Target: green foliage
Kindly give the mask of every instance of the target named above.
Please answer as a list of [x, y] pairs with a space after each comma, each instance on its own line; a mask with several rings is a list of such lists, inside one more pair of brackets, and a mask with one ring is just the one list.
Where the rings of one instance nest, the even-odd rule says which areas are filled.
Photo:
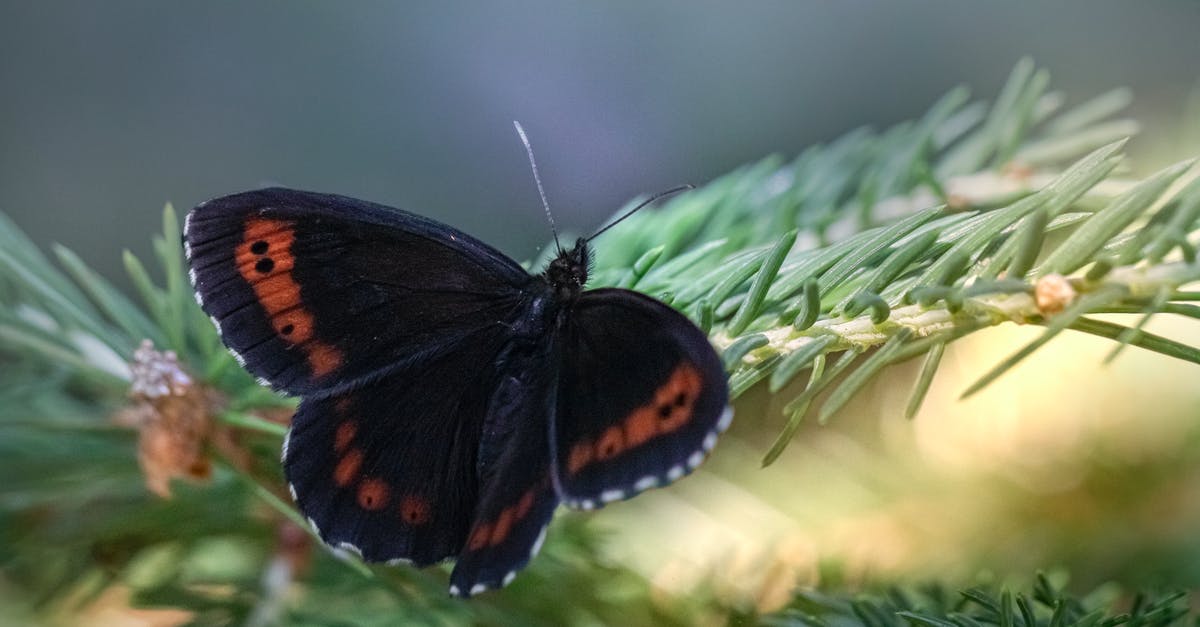
[[[1129, 97], [1122, 89], [1054, 117], [1059, 100], [1046, 93], [1045, 73], [1022, 61], [987, 115], [958, 88], [948, 94], [923, 118], [878, 134], [863, 128], [827, 146], [813, 147], [788, 164], [773, 156], [669, 202], [660, 212], [637, 214], [614, 229], [599, 246], [596, 283], [621, 284], [631, 262], [653, 249], [656, 266], [640, 273], [636, 288], [664, 299], [702, 323], [724, 355], [735, 397], [767, 377], [772, 391], [784, 395], [788, 424], [765, 460], [777, 457], [820, 391], [833, 387], [818, 416], [826, 422], [866, 379], [887, 365], [910, 359], [979, 330], [1008, 322], [1046, 325], [1046, 335], [1003, 361], [966, 392], [972, 394], [1011, 369], [1065, 328], [1078, 329], [1200, 364], [1197, 348], [1087, 316], [1117, 309], [1152, 315], [1188, 297], [1179, 289], [1200, 278], [1193, 242], [1200, 212], [1200, 182], [1175, 190], [1193, 161], [1173, 165], [1135, 185], [1109, 178], [1121, 162], [1124, 143], [1112, 131], [1131, 131], [1132, 122], [1107, 120]], [[1050, 274], [1066, 274], [1079, 297], [1062, 314], [1041, 309], [1034, 295], [1039, 280]], [[805, 370], [814, 371], [831, 353], [861, 353], [885, 345], [888, 351], [838, 368], [794, 392], [788, 384]], [[930, 359], [906, 413], [913, 415], [939, 364]], [[1077, 159], [1054, 177], [1020, 173], [1020, 167], [1053, 165]]]
[[[953, 89], [921, 118], [879, 132], [863, 128], [787, 161], [773, 155], [622, 222], [600, 239], [592, 285], [620, 285], [658, 296], [694, 318], [722, 351], [735, 397], [766, 379], [788, 419], [764, 461], [775, 460], [824, 391], [817, 418], [823, 424], [885, 366], [921, 356], [926, 358], [904, 414], [916, 415], [949, 342], [1004, 322], [1045, 326], [1044, 335], [991, 369], [968, 393], [995, 380], [1066, 329], [1080, 331], [1200, 364], [1200, 348], [1143, 331], [1152, 314], [1200, 318], [1199, 296], [1184, 287], [1200, 277], [1195, 251], [1200, 220], [1200, 183], [1179, 186], [1192, 162], [1174, 165], [1137, 183], [1113, 179], [1132, 121], [1114, 118], [1130, 97], [1121, 89], [1063, 112], [1044, 71], [1023, 60], [993, 105], [970, 101], [966, 88]], [[192, 300], [183, 265], [177, 213], [166, 207], [153, 265], [123, 254], [138, 300], [129, 299], [64, 247], [54, 246], [55, 265], [0, 213], [0, 452], [6, 484], [0, 495], [0, 567], [34, 614], [67, 616], [116, 584], [129, 590], [137, 606], [187, 608], [198, 625], [235, 622], [560, 624], [577, 622], [683, 624], [716, 610], [712, 599], [655, 599], [635, 572], [604, 562], [600, 538], [582, 516], [559, 516], [545, 551], [508, 590], [465, 603], [445, 597], [445, 571], [373, 567], [319, 549], [308, 566], [288, 551], [308, 555], [315, 539], [283, 542], [288, 529], [308, 532], [287, 500], [276, 461], [283, 428], [270, 414], [294, 404], [259, 387], [224, 350], [211, 324]], [[209, 486], [181, 486], [169, 502], [147, 496], [136, 466], [135, 434], [108, 419], [128, 401], [130, 355], [143, 339], [176, 353], [187, 371], [216, 394], [211, 416], [230, 435], [233, 448], [209, 445], [217, 468]], [[770, 624], [975, 624], [1113, 624], [1094, 607], [1046, 588], [1027, 597], [967, 595], [963, 601], [852, 600], [802, 593]], [[1127, 624], [1158, 624], [1176, 611], [1176, 598], [1135, 604]], [[1074, 296], [1053, 310], [1034, 297], [1039, 283], [1062, 273]], [[305, 593], [289, 597], [269, 573], [289, 565]], [[1129, 327], [1090, 316], [1105, 313], [1140, 313], [1140, 322]], [[546, 603], [543, 595], [552, 588], [562, 603]]]
[[1115, 627], [1119, 625], [1143, 627], [1196, 624], [1195, 620], [1189, 621], [1186, 593], [1181, 591], [1150, 595], [1124, 595], [1114, 586], [1103, 586], [1084, 596], [1075, 597], [1053, 584], [1052, 579], [1063, 580], [1062, 576], [1050, 577], [1039, 573], [1030, 591], [1013, 594], [1009, 589], [996, 590], [995, 586], [973, 587], [953, 594], [937, 583], [918, 589], [892, 587], [878, 593], [849, 597], [835, 592], [808, 590], [798, 591], [786, 608], [774, 614], [759, 618], [758, 624], [773, 627], [793, 627], [842, 626], [881, 627], [891, 625], [917, 627], [972, 627], [986, 625], [1003, 627]]

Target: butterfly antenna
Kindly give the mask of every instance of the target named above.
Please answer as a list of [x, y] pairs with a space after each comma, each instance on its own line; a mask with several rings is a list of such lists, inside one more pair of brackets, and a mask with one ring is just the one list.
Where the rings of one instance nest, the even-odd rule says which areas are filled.
[[555, 222], [546, 197], [531, 146], [525, 131], [522, 126], [518, 121], [514, 120], [513, 123], [527, 153], [528, 158], [542, 203], [550, 224], [555, 242], [556, 248], [561, 254], [562, 250], [558, 237]]
[[646, 206], [651, 204], [660, 199], [680, 192], [695, 189], [695, 185], [685, 184], [658, 193], [653, 195], [636, 206], [586, 239], [589, 242]]

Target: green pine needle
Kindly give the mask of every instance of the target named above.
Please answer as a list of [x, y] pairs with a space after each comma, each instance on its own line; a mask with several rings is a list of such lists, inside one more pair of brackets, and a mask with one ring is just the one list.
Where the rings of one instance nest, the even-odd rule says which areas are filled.
[[728, 327], [728, 332], [732, 335], [740, 334], [759, 314], [768, 289], [778, 273], [785, 257], [792, 247], [797, 237], [797, 231], [793, 230], [785, 234], [772, 248], [766, 255], [749, 289], [748, 295]]
[[772, 374], [769, 387], [772, 393], [777, 392], [793, 380], [802, 368], [807, 366], [837, 340], [837, 336], [831, 334], [816, 337], [804, 347], [789, 354], [783, 359]]
[[[814, 395], [810, 395], [790, 404], [790, 416], [784, 428], [766, 454], [762, 460], [761, 465], [765, 467], [773, 463], [779, 456], [790, 442], [801, 423], [811, 404]], [[814, 389], [824, 376], [826, 361], [826, 356], [822, 354], [814, 357], [806, 389]], [[854, 358], [844, 356], [843, 361], [848, 365]]]
[[1093, 260], [1104, 244], [1144, 213], [1149, 205], [1156, 201], [1169, 186], [1193, 165], [1194, 160], [1188, 160], [1165, 169], [1113, 200], [1109, 206], [1089, 219], [1064, 242], [1055, 249], [1036, 272], [1040, 277], [1050, 273], [1067, 274], [1073, 272]]
[[941, 359], [944, 353], [946, 344], [942, 341], [933, 344], [927, 353], [917, 380], [914, 386], [905, 411], [905, 418], [910, 419], [914, 418], [921, 408], [930, 386], [940, 364]]
[[1119, 342], [1123, 336], [1128, 337], [1128, 344], [1167, 356], [1200, 365], [1200, 348], [1191, 346], [1143, 331], [1135, 334], [1131, 333], [1131, 328], [1110, 322], [1086, 318], [1080, 318], [1071, 324], [1069, 328]]
[[1137, 338], [1151, 318], [1162, 310], [1170, 294], [1169, 289], [1161, 288], [1145, 309], [1144, 314], [1135, 326], [1124, 332], [1117, 339], [1117, 344], [1105, 358], [1103, 363], [1107, 365], [1113, 361], [1122, 351], [1128, 345]]
[[830, 395], [821, 409], [818, 419], [818, 423], [823, 425], [855, 395], [859, 390], [885, 366], [891, 363], [903, 345], [911, 335], [911, 329], [901, 328], [882, 347], [868, 358], [841, 383]]

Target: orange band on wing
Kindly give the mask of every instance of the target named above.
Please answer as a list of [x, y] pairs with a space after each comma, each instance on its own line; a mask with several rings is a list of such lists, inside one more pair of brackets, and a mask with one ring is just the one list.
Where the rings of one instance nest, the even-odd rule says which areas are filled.
[[470, 551], [477, 551], [489, 546], [495, 546], [504, 542], [509, 536], [513, 528], [531, 512], [539, 491], [547, 490], [549, 481], [547, 475], [524, 492], [515, 503], [501, 510], [494, 520], [486, 521], [476, 521], [468, 537], [466, 548]]
[[655, 392], [651, 401], [634, 409], [620, 422], [601, 433], [594, 442], [586, 440], [573, 445], [567, 454], [566, 469], [569, 475], [574, 475], [593, 462], [608, 460], [627, 450], [641, 445], [657, 437], [677, 431], [691, 421], [703, 384], [703, 379], [699, 371], [688, 362], [681, 362], [662, 385]]
[[260, 304], [269, 316], [272, 327], [282, 340], [293, 346], [298, 346], [304, 351], [313, 376], [320, 377], [333, 371], [341, 365], [343, 357], [338, 348], [314, 338], [313, 315], [303, 306], [300, 287], [291, 274], [295, 260], [290, 249], [296, 236], [290, 222], [264, 218], [249, 218], [245, 224], [244, 237], [235, 254], [235, 263], [241, 276], [251, 285]]

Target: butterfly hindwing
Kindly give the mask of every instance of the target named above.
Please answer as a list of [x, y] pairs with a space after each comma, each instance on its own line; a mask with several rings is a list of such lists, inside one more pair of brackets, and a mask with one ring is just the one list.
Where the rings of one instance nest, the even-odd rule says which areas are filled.
[[480, 457], [480, 496], [470, 530], [451, 577], [451, 594], [466, 596], [507, 585], [538, 551], [548, 525], [559, 500], [553, 486], [547, 423], [553, 411], [552, 373], [546, 345], [534, 349], [523, 358], [505, 354], [500, 360], [506, 373], [492, 396], [481, 445], [486, 451]]
[[557, 475], [566, 505], [587, 510], [675, 480], [699, 466], [731, 419], [725, 373], [705, 335], [683, 315], [656, 300], [628, 290], [602, 289], [584, 293], [573, 308], [561, 340], [557, 411], [553, 424]]
[[200, 205], [188, 215], [184, 236], [197, 299], [221, 330], [222, 339], [246, 369], [276, 389], [299, 395], [324, 394], [343, 390], [454, 347], [481, 325], [510, 318], [519, 303], [522, 289], [532, 278], [511, 259], [459, 231], [413, 214], [346, 197], [276, 188], [225, 196]]
[[284, 452], [285, 474], [300, 509], [328, 544], [357, 552], [367, 561], [408, 561], [422, 566], [456, 555], [465, 542], [478, 496], [478, 449], [490, 395], [497, 383], [492, 370], [477, 365], [494, 361], [504, 337], [498, 334], [482, 332], [473, 335], [469, 344], [453, 352], [430, 359], [417, 368], [402, 369], [360, 389], [324, 397], [304, 399], [294, 419]]

